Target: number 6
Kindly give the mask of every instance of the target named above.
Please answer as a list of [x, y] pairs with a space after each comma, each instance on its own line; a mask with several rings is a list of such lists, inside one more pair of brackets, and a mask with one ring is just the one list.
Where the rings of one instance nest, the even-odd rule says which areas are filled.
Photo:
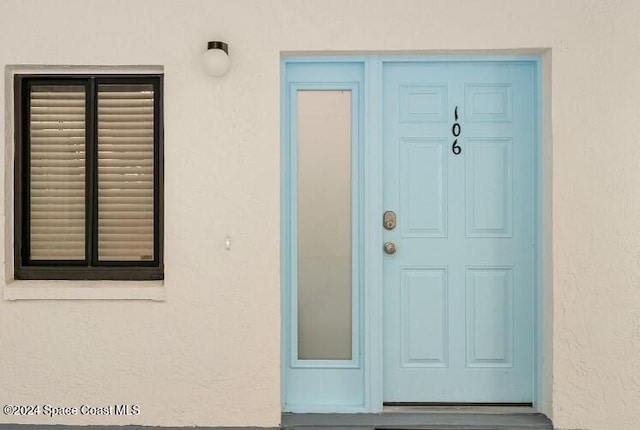
[[458, 146], [457, 139], [455, 139], [452, 146], [452, 151], [455, 155], [459, 155], [460, 154], [462, 149], [460, 148], [462, 147]]

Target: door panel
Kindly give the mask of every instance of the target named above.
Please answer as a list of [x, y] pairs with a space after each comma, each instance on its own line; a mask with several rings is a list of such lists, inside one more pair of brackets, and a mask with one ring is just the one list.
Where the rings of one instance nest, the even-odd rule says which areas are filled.
[[400, 186], [400, 210], [406, 222], [401, 223], [403, 237], [445, 237], [447, 233], [447, 212], [446, 189], [447, 184], [446, 171], [446, 139], [403, 139], [399, 144], [400, 158], [399, 178]]
[[468, 138], [464, 140], [467, 154], [465, 160], [465, 183], [466, 227], [467, 237], [511, 237], [512, 215], [512, 153], [513, 140], [509, 138]]
[[[531, 402], [533, 394], [533, 317], [534, 157], [533, 67], [531, 63], [469, 62], [397, 62], [383, 65], [384, 209], [397, 212], [397, 228], [384, 232], [384, 240], [397, 244], [397, 252], [384, 258], [384, 400], [388, 402]], [[454, 153], [452, 146], [455, 139], [461, 153]]]
[[[445, 268], [402, 268], [400, 285], [401, 305], [400, 312], [402, 316], [401, 327], [401, 362], [403, 367], [442, 367], [447, 365], [448, 354], [447, 315], [447, 274]], [[424, 331], [424, 327], [429, 327], [429, 332]]]

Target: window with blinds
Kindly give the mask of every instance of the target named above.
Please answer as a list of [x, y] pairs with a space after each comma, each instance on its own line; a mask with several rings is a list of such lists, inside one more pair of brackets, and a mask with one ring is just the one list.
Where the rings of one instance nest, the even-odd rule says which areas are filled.
[[17, 114], [16, 155], [16, 279], [162, 279], [162, 171], [161, 76], [84, 76], [20, 76], [16, 78], [16, 110]]

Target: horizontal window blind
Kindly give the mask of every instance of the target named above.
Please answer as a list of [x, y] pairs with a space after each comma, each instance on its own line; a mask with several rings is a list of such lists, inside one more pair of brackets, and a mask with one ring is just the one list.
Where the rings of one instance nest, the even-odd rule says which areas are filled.
[[104, 85], [98, 86], [98, 261], [150, 261], [154, 259], [154, 91], [152, 85]]
[[79, 85], [60, 86], [33, 85], [30, 94], [29, 130], [30, 160], [30, 203], [30, 260], [85, 260], [85, 172], [86, 166], [85, 113], [85, 87]]

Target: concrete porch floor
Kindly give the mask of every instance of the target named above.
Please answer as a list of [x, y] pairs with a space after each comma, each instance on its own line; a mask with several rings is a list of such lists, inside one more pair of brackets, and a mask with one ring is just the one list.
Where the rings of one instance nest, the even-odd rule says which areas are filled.
[[534, 408], [521, 406], [413, 406], [409, 407], [397, 406], [385, 406], [383, 413], [371, 414], [305, 414], [283, 413], [281, 428], [289, 430], [378, 430], [394, 429], [439, 430], [553, 430], [553, 424], [545, 415], [535, 412]]

